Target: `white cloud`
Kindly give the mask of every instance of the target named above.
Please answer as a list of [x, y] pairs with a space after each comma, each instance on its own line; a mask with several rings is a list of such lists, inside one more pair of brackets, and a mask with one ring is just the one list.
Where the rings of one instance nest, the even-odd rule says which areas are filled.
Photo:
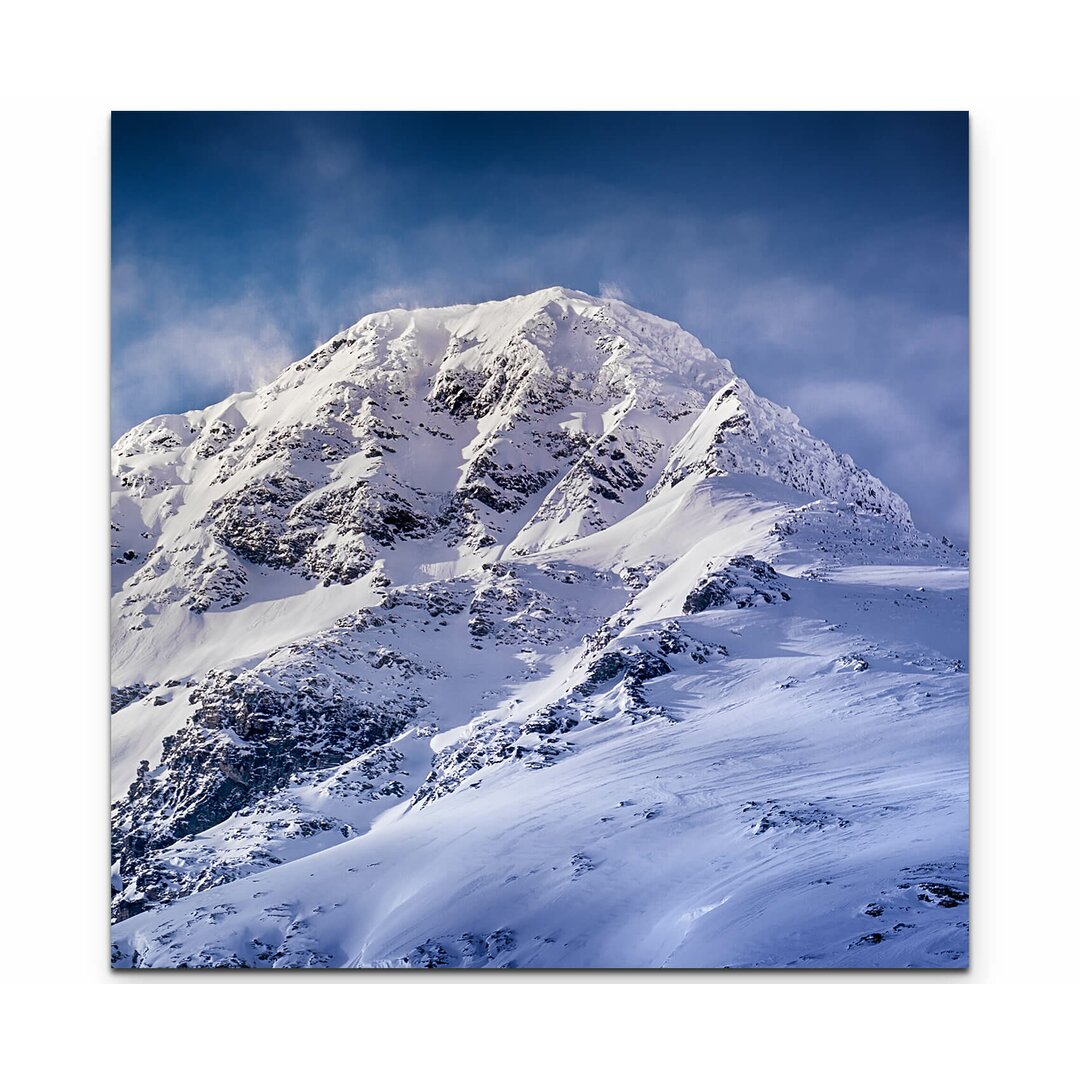
[[151, 415], [179, 408], [185, 409], [211, 403], [230, 393], [253, 389], [269, 381], [297, 357], [294, 345], [262, 301], [250, 296], [231, 302], [169, 313], [150, 332], [125, 346], [113, 360], [114, 433], [119, 433]]

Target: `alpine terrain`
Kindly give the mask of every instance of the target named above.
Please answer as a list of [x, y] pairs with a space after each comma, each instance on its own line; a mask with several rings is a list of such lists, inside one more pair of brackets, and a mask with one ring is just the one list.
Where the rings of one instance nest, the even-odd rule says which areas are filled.
[[961, 967], [967, 966], [967, 553], [917, 530], [901, 497], [801, 427], [795, 414], [755, 394], [729, 365], [676, 325], [619, 302], [557, 288], [493, 303], [368, 315], [262, 387], [199, 411], [147, 420], [113, 447], [113, 965], [119, 967]]

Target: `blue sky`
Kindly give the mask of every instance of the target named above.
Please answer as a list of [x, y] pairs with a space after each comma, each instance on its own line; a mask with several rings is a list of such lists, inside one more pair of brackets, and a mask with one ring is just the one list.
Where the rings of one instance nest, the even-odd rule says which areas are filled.
[[112, 399], [114, 435], [150, 415], [199, 407], [257, 384], [370, 310], [494, 299], [559, 284], [596, 294], [611, 294], [678, 322], [731, 362], [758, 392], [793, 408], [809, 428], [879, 476], [906, 498], [920, 527], [967, 539], [968, 325], [968, 149], [966, 113], [803, 113], [116, 113], [112, 133], [113, 348]]

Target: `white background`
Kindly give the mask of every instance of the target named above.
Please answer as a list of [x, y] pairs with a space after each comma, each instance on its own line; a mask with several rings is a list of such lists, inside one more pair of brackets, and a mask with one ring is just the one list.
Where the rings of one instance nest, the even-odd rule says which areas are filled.
[[[751, 1072], [760, 1076], [912, 1075], [991, 1066], [1056, 1076], [1070, 1059], [1065, 997], [1076, 976], [1075, 662], [1077, 457], [1078, 121], [1076, 18], [1066, 5], [1030, 1], [1002, 15], [979, 3], [663, 3], [407, 3], [376, 12], [354, 3], [196, 3], [22, 4], [5, 12], [0, 73], [3, 96], [0, 375], [2, 419], [4, 660], [3, 729], [3, 966], [14, 1075], [61, 1075], [99, 1069], [161, 1078], [247, 1066], [248, 1073], [629, 1075]], [[108, 142], [110, 109], [411, 109], [445, 108], [970, 109], [972, 141], [973, 391], [973, 947], [970, 973], [426, 974], [112, 974], [107, 967], [107, 586]]]

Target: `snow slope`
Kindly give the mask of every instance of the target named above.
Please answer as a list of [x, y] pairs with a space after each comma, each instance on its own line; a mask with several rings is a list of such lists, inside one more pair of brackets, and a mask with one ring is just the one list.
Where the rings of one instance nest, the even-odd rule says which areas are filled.
[[900, 497], [809, 433], [678, 326], [622, 304], [558, 288], [483, 305], [371, 314], [258, 390], [185, 415], [153, 418], [124, 435], [114, 447], [113, 618], [114, 965], [129, 966], [808, 966], [965, 966], [967, 961], [967, 585], [965, 552], [916, 530]]

